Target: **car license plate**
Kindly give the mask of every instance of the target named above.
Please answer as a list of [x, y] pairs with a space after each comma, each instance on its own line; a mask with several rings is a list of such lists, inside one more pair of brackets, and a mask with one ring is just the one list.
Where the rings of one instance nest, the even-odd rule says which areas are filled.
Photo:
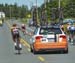
[[43, 38], [42, 41], [42, 43], [44, 43], [48, 42], [47, 38]]
[[48, 42], [54, 42], [54, 38], [48, 38]]

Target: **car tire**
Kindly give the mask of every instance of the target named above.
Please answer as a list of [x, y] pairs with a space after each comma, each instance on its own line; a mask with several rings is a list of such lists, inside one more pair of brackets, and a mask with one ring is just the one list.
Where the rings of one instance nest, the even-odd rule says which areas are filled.
[[30, 51], [33, 52], [32, 47]]
[[37, 52], [33, 47], [33, 53], [36, 54], [37, 54]]
[[33, 52], [33, 49], [31, 44], [30, 47], [30, 51]]
[[61, 50], [60, 53], [63, 54], [68, 54], [68, 48], [65, 50]]
[[68, 47], [67, 50], [64, 51], [65, 54], [68, 54]]
[[33, 50], [33, 53], [36, 54], [37, 54], [37, 51]]

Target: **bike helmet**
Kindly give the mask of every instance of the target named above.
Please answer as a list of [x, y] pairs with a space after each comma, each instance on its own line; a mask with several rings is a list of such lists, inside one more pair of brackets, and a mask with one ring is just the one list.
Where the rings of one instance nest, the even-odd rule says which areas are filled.
[[25, 24], [22, 24], [22, 26], [25, 26]]
[[16, 22], [15, 24], [14, 22], [13, 26], [17, 26]]

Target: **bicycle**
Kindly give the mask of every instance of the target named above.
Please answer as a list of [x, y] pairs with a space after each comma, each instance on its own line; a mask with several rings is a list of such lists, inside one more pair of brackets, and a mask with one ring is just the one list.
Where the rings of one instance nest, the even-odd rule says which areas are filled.
[[19, 40], [20, 42], [18, 35], [16, 35], [16, 41], [15, 39], [17, 46], [16, 44], [15, 49], [19, 52], [16, 54], [21, 54], [22, 47], [21, 49], [20, 44]]

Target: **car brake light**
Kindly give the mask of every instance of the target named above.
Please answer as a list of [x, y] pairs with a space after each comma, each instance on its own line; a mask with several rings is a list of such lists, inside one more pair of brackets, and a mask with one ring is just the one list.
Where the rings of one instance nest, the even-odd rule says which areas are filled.
[[36, 39], [41, 39], [43, 37], [41, 36], [36, 36]]
[[64, 35], [62, 35], [59, 37], [65, 39], [67, 37]]

